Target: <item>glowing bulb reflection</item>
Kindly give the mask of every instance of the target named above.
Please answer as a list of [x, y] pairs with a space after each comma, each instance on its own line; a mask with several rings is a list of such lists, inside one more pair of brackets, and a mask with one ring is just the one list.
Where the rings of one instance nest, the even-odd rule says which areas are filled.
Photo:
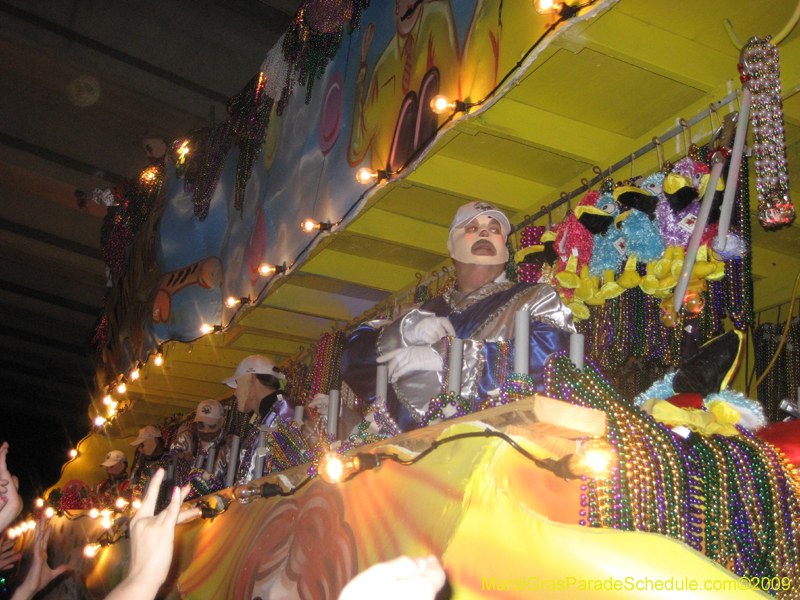
[[157, 366], [161, 366], [163, 363], [163, 356], [161, 353], [157, 353], [154, 358], [154, 364]]
[[48, 506], [45, 510], [44, 513], [47, 519], [52, 518], [55, 514], [55, 510], [51, 507]]

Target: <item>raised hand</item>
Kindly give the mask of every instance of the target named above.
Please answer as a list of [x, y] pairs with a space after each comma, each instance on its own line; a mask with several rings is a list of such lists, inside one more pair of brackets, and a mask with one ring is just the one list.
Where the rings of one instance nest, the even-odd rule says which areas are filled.
[[7, 442], [3, 442], [0, 446], [0, 486], [3, 490], [0, 493], [0, 531], [5, 530], [19, 514], [22, 508], [22, 501], [18, 493], [18, 481], [16, 477], [12, 476], [7, 467], [7, 457], [9, 446]]
[[51, 569], [47, 562], [47, 546], [52, 528], [47, 523], [45, 518], [38, 519], [32, 550], [32, 561], [31, 566], [25, 579], [12, 596], [11, 600], [28, 600], [58, 577], [69, 570], [68, 565], [61, 565], [55, 569]]
[[151, 481], [141, 507], [132, 518], [130, 524], [131, 549], [130, 568], [128, 577], [107, 596], [106, 600], [146, 600], [154, 598], [169, 573], [174, 549], [175, 526], [199, 515], [199, 508], [193, 508], [181, 511], [181, 504], [189, 492], [189, 486], [174, 488], [169, 506], [158, 515], [154, 515], [157, 498], [165, 473], [163, 469], [158, 469]]

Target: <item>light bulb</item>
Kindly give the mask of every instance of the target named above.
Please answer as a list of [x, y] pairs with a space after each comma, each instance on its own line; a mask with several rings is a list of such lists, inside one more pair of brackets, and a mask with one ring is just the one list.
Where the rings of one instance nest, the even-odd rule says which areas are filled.
[[557, 12], [561, 9], [561, 4], [553, 1], [554, 0], [535, 0], [534, 5], [536, 10], [541, 14], [547, 14]]
[[329, 452], [322, 457], [317, 466], [317, 470], [321, 478], [328, 483], [338, 483], [346, 480], [357, 473], [369, 469], [375, 468], [380, 465], [379, 456], [369, 453], [359, 453], [353, 456], [346, 457], [334, 452]]
[[123, 381], [118, 384], [116, 391], [120, 394], [124, 394], [126, 391], [126, 385], [124, 381]]
[[78, 451], [75, 449], [71, 449], [69, 452], [69, 456], [72, 458], [76, 458], [78, 455]]
[[101, 416], [97, 416], [94, 421], [94, 425], [97, 427], [102, 427], [105, 423], [106, 422], [105, 418]]
[[121, 510], [125, 508], [125, 507], [128, 503], [124, 498], [120, 497], [116, 500], [115, 504], [116, 508]]
[[315, 229], [319, 229], [319, 224], [309, 218], [302, 222], [301, 227], [307, 233], [311, 232]]
[[616, 462], [616, 455], [610, 444], [605, 439], [591, 439], [585, 443], [569, 462], [569, 469], [575, 474], [580, 476], [585, 475], [596, 478], [609, 477], [613, 466]]
[[113, 524], [110, 515], [110, 511], [105, 510], [101, 513], [102, 515], [101, 526], [107, 529], [111, 528]]
[[226, 303], [226, 307], [227, 305], [230, 309], [236, 306], [239, 302], [239, 300], [238, 300], [232, 296], [227, 298]]
[[22, 534], [23, 533], [20, 527], [16, 527], [14, 530], [15, 535], [16, 537], [20, 537]]
[[116, 410], [118, 407], [118, 403], [116, 402], [112, 402], [110, 406], [111, 411], [112, 410]]
[[84, 555], [88, 558], [93, 558], [101, 548], [101, 545], [97, 543], [93, 543], [91, 544], [87, 544], [84, 548]]
[[22, 522], [19, 527], [23, 531], [21, 532], [26, 532], [28, 529], [28, 523], [26, 522]]
[[370, 169], [366, 168], [362, 168], [357, 171], [356, 176], [357, 181], [363, 184], [367, 184], [374, 180], [378, 180], [378, 173]]
[[51, 507], [48, 506], [45, 510], [44, 513], [46, 517], [46, 518], [50, 519], [51, 518], [55, 515], [55, 510]]
[[13, 528], [9, 528], [8, 531], [8, 535], [9, 539], [14, 539], [17, 537], [16, 530]]
[[36, 522], [33, 520], [29, 520], [27, 523], [29, 531], [30, 530], [35, 530], [36, 526]]
[[97, 519], [100, 515], [100, 514], [98, 510], [99, 509], [93, 508], [89, 511], [89, 517], [93, 519]]
[[135, 369], [131, 372], [130, 377], [131, 380], [137, 380], [139, 377], [140, 373], [139, 372], [139, 368]]
[[103, 399], [103, 404], [108, 405], [110, 405], [111, 404], [113, 400], [111, 396], [110, 395], [106, 395]]
[[44, 500], [41, 498], [37, 498], [35, 502], [36, 506], [40, 508], [44, 506]]
[[115, 415], [116, 411], [117, 410], [113, 407], [110, 407], [108, 411], [108, 417], [111, 417]]
[[208, 334], [214, 331], [214, 327], [210, 325], [206, 324], [202, 324], [200, 329], [203, 334]]
[[161, 366], [163, 363], [163, 356], [161, 353], [157, 353], [154, 357], [154, 364], [157, 366]]
[[141, 502], [139, 499], [135, 499], [132, 503], [132, 506], [134, 510], [137, 510], [141, 508]]
[[274, 272], [275, 272], [275, 267], [272, 266], [265, 263], [265, 264], [260, 265], [259, 270], [260, 275], [265, 276], [266, 276]]
[[466, 106], [462, 101], [458, 100], [450, 101], [446, 96], [440, 95], [436, 95], [431, 101], [430, 105], [433, 112], [437, 114], [442, 114], [449, 111], [452, 112], [462, 112], [466, 111]]

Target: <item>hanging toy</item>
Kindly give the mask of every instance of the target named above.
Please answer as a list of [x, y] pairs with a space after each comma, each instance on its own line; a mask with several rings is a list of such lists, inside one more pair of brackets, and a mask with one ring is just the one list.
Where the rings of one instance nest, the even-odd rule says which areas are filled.
[[[588, 265], [592, 258], [593, 245], [591, 232], [579, 222], [574, 211], [570, 211], [556, 229], [555, 247], [560, 259], [555, 277], [560, 287], [569, 290], [575, 290], [581, 286], [581, 276], [578, 275], [579, 271], [583, 274], [583, 266]], [[596, 191], [590, 191], [579, 202], [578, 206], [593, 206], [599, 195]]]
[[[635, 260], [647, 264], [647, 274], [639, 279], [638, 284], [644, 293], [652, 296], [659, 288], [659, 280], [654, 274], [655, 263], [664, 257], [665, 247], [655, 217], [655, 211], [662, 191], [663, 173], [658, 172], [649, 176], [637, 186], [624, 186], [616, 189], [614, 195], [620, 205], [629, 209], [618, 217], [615, 224], [621, 231], [627, 242], [627, 248], [630, 253], [628, 263], [634, 262], [632, 266], [626, 265], [626, 270], [620, 278], [621, 281], [631, 268], [635, 274]], [[635, 280], [631, 277], [629, 282], [619, 283], [624, 287]]]
[[617, 283], [615, 274], [627, 256], [626, 241], [621, 232], [617, 228], [612, 226], [615, 219], [619, 214], [619, 208], [614, 199], [613, 194], [606, 192], [597, 198], [594, 207], [604, 212], [611, 218], [607, 220], [608, 227], [593, 236], [594, 247], [592, 253], [592, 258], [589, 265], [589, 274], [592, 278], [603, 275], [603, 286], [597, 291], [596, 296], [599, 300], [606, 300], [618, 297], [626, 290]]

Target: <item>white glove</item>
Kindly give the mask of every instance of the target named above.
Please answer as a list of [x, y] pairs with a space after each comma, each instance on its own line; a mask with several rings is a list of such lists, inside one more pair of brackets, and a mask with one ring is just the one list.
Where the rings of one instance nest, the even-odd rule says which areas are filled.
[[408, 373], [416, 371], [435, 371], [439, 372], [443, 370], [443, 362], [441, 356], [433, 350], [429, 344], [422, 346], [415, 346], [400, 348], [389, 352], [382, 356], [377, 358], [377, 363], [383, 363], [388, 362], [388, 370], [389, 380], [393, 383]]
[[447, 336], [456, 337], [456, 333], [452, 324], [447, 318], [431, 316], [423, 319], [418, 322], [412, 327], [404, 328], [403, 333], [404, 338], [409, 345], [430, 345]]
[[321, 414], [327, 414], [328, 407], [329, 403], [329, 395], [327, 394], [317, 393], [311, 401], [307, 406], [307, 408], [314, 408]]

